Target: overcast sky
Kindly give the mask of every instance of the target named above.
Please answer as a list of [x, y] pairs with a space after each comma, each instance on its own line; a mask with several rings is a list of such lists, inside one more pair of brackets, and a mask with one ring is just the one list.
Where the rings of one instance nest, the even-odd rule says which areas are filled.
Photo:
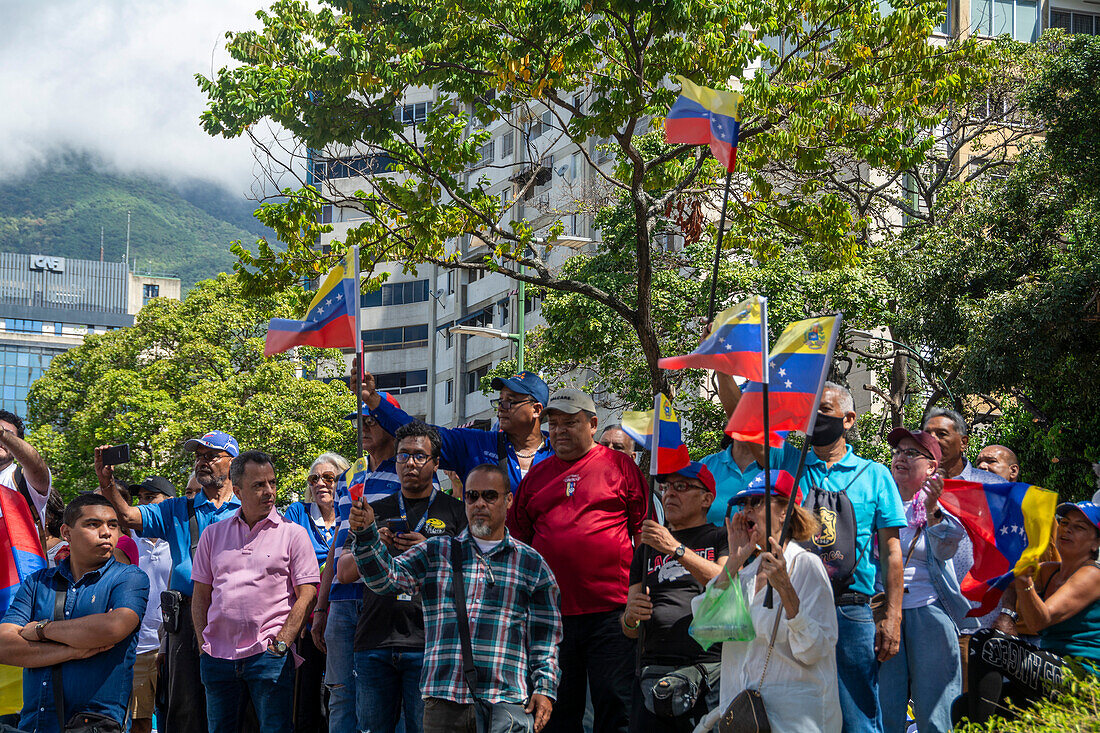
[[255, 180], [254, 165], [247, 141], [209, 137], [198, 127], [205, 100], [193, 80], [196, 72], [207, 76], [230, 61], [224, 50], [224, 32], [258, 27], [255, 11], [270, 4], [266, 0], [0, 0], [0, 98], [5, 106], [0, 115], [0, 172], [6, 179], [40, 162], [59, 146], [93, 151], [122, 171], [177, 177], [200, 177], [225, 183], [243, 194]]

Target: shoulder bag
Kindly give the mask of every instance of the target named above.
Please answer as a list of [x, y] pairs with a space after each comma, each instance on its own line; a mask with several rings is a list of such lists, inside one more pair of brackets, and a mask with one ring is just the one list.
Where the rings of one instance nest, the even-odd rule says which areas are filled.
[[522, 704], [499, 702], [494, 703], [483, 699], [477, 693], [478, 674], [473, 657], [470, 626], [467, 613], [462, 562], [462, 544], [457, 538], [451, 537], [452, 583], [459, 636], [462, 653], [462, 675], [473, 697], [478, 733], [534, 733], [534, 716], [526, 712]]

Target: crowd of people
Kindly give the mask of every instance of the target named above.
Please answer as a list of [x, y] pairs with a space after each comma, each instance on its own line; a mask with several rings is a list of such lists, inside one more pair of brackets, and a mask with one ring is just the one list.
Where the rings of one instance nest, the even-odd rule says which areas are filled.
[[[185, 442], [195, 465], [184, 494], [158, 475], [126, 486], [97, 447], [93, 461], [99, 487], [64, 504], [51, 489], [51, 474], [12, 413], [0, 412], [0, 488], [32, 511], [48, 566], [22, 578], [0, 623], [0, 663], [22, 675], [22, 709], [0, 720], [0, 730], [46, 733], [85, 731], [159, 731], [387, 733], [431, 731], [672, 732], [738, 730], [736, 717], [763, 708], [774, 731], [906, 731], [913, 722], [921, 733], [951, 730], [961, 719], [980, 721], [1048, 694], [1072, 659], [1090, 673], [1100, 666], [1100, 505], [1061, 503], [1049, 561], [1015, 579], [994, 613], [975, 619], [959, 584], [975, 560], [964, 524], [939, 502], [948, 477], [990, 483], [1020, 480], [1018, 460], [1007, 446], [988, 445], [968, 462], [968, 425], [955, 411], [934, 408], [919, 426], [892, 430], [889, 466], [858, 456], [844, 436], [858, 419], [848, 390], [828, 382], [806, 452], [731, 441], [720, 451], [651, 482], [638, 467], [638, 446], [619, 425], [600, 426], [592, 397], [577, 389], [550, 390], [536, 374], [523, 372], [494, 382], [497, 429], [439, 428], [413, 419], [365, 373], [360, 382], [363, 410], [352, 414], [368, 464], [348, 490], [348, 458], [325, 452], [311, 464], [303, 499], [279, 510], [273, 458], [215, 430]], [[691, 624], [711, 593], [742, 600], [750, 638], [708, 646], [695, 640]], [[730, 414], [741, 397], [734, 380], [719, 375], [720, 398]], [[445, 470], [454, 479], [445, 491], [438, 477]]]

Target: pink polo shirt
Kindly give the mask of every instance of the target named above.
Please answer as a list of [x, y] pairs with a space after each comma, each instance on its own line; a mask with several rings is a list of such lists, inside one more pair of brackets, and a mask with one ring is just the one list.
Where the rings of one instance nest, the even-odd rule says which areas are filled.
[[192, 581], [212, 586], [212, 596], [202, 650], [216, 658], [237, 660], [263, 652], [285, 623], [296, 599], [295, 586], [319, 583], [319, 570], [312, 544], [304, 527], [286, 520], [273, 508], [270, 514], [250, 529], [238, 511], [233, 517], [211, 525], [202, 532], [195, 554], [192, 570]]

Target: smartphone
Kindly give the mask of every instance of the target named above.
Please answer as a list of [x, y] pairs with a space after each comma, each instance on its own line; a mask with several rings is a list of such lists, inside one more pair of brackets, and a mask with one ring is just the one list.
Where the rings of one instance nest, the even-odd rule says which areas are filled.
[[407, 521], [403, 519], [390, 519], [387, 523], [388, 528], [396, 535], [408, 532], [409, 529]]
[[104, 465], [116, 465], [130, 462], [130, 448], [129, 444], [121, 444], [123, 445], [114, 446], [107, 448], [102, 451], [102, 460]]

